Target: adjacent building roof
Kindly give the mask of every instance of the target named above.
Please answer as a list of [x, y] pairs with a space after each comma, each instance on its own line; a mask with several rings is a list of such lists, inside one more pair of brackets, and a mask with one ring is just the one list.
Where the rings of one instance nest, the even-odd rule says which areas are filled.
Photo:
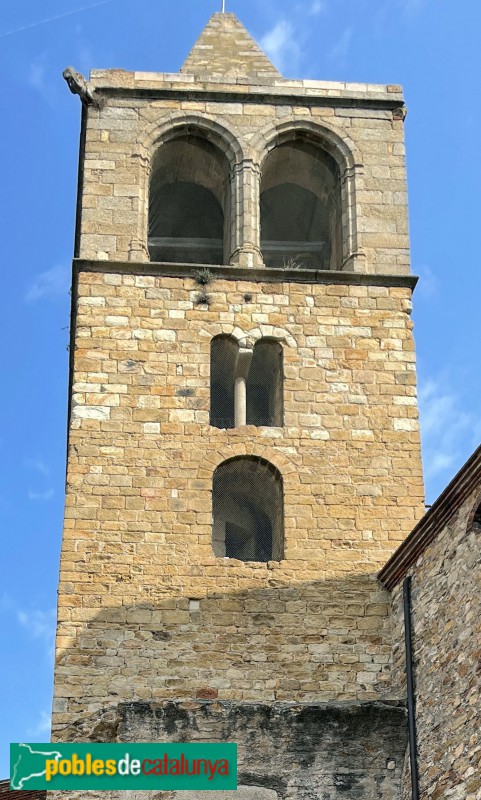
[[410, 568], [433, 540], [439, 535], [467, 498], [477, 489], [481, 486], [481, 445], [472, 455], [441, 494], [429, 510], [389, 560], [378, 575], [380, 582], [389, 590], [395, 587], [406, 575]]
[[259, 83], [259, 79], [271, 79], [280, 77], [279, 71], [275, 68], [266, 55], [233, 13], [215, 13], [210, 19], [181, 68], [181, 72], [199, 77], [207, 75], [211, 78], [234, 77], [244, 78], [247, 83]]
[[0, 781], [0, 798], [5, 798], [9, 795], [14, 800], [46, 800], [46, 790], [10, 790], [10, 784], [9, 779]]

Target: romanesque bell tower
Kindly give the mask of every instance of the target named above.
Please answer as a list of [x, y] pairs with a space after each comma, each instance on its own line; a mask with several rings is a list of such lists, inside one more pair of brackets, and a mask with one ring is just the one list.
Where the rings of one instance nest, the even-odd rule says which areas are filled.
[[403, 131], [405, 110], [400, 86], [283, 79], [232, 13], [211, 18], [178, 74], [94, 70], [88, 83], [70, 69], [65, 75], [83, 103], [76, 247], [73, 271], [71, 391], [67, 498], [60, 578], [53, 735], [63, 741], [229, 740], [239, 742], [241, 793], [269, 798], [397, 798], [406, 741], [404, 707], [390, 673], [391, 641], [387, 594], [374, 576], [424, 511], [410, 304], [415, 279], [410, 275]]

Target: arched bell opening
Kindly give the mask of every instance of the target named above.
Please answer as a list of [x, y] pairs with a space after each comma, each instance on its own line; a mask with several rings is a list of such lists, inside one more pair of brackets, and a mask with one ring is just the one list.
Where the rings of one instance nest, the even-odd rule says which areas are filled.
[[184, 133], [178, 137], [160, 146], [153, 161], [149, 193], [149, 229], [148, 240], [149, 254], [152, 261], [183, 263], [212, 264], [223, 264], [229, 251], [228, 233], [230, 225], [229, 163], [225, 154], [217, 147], [202, 137], [189, 133]]
[[298, 136], [294, 139], [280, 144], [267, 155], [262, 168], [261, 195], [261, 249], [266, 266], [282, 268], [340, 269], [342, 260], [342, 224], [341, 191], [339, 168], [335, 160], [313, 140]]

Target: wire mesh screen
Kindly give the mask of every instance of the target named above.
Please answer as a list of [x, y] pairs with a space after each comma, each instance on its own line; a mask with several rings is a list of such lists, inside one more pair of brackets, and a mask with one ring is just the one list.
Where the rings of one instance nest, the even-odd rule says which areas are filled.
[[[278, 342], [266, 338], [257, 342], [254, 348], [252, 360], [246, 378], [246, 424], [258, 426], [283, 426], [283, 360], [282, 347]], [[239, 348], [237, 341], [230, 336], [220, 335], [213, 339], [211, 345], [211, 398], [210, 425], [220, 428], [231, 428], [235, 426], [235, 385]]]
[[213, 547], [215, 555], [238, 559], [244, 561], [266, 562], [270, 560], [280, 560], [283, 555], [283, 496], [281, 475], [273, 465], [261, 458], [245, 456], [232, 459], [220, 465], [214, 474], [213, 493]]
[[185, 135], [161, 146], [154, 161], [151, 177], [149, 199], [149, 252], [152, 260], [181, 263], [223, 264], [224, 236], [224, 216], [225, 192], [229, 167], [225, 156], [209, 142], [192, 135]]
[[338, 167], [334, 159], [321, 148], [317, 142], [298, 139], [286, 142], [273, 149], [266, 159], [262, 174], [260, 210], [261, 222], [261, 245], [264, 261], [267, 266], [294, 269], [339, 269], [342, 251], [341, 186]]
[[268, 339], [262, 339], [256, 343], [251, 364], [247, 378], [246, 390], [247, 410], [247, 424], [252, 424], [258, 426], [282, 426], [283, 418], [282, 375], [283, 371], [282, 362], [282, 347], [278, 342]]
[[211, 401], [210, 424], [218, 428], [233, 428], [235, 423], [234, 394], [235, 370], [238, 352], [238, 342], [230, 336], [220, 335], [213, 339], [211, 345]]

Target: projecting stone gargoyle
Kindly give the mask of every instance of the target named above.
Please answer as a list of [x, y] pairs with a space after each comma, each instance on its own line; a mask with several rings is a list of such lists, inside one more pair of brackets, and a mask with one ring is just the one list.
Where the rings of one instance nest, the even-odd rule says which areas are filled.
[[87, 80], [83, 76], [82, 74], [76, 71], [71, 67], [67, 67], [62, 74], [68, 85], [70, 90], [74, 94], [78, 94], [82, 102], [88, 105], [94, 103], [94, 92], [90, 87]]

